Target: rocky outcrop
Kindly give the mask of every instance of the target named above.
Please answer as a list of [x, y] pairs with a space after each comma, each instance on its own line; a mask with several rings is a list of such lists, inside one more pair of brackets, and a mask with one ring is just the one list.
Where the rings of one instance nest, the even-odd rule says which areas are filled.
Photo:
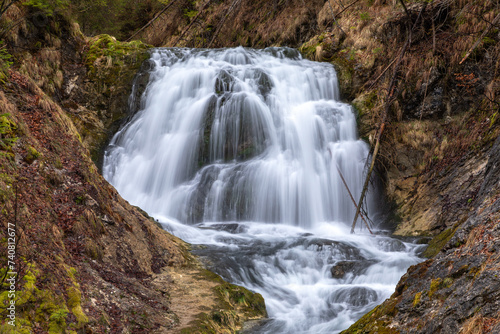
[[498, 313], [500, 301], [498, 274], [500, 275], [498, 252], [500, 245], [500, 186], [498, 179], [500, 164], [500, 137], [489, 150], [487, 157], [487, 163], [482, 174], [477, 176], [480, 181], [480, 187], [474, 200], [473, 208], [464, 223], [457, 222], [451, 233], [447, 233], [438, 246], [432, 259], [410, 268], [400, 281], [394, 294], [381, 305], [365, 316], [343, 333], [373, 333], [377, 332], [400, 333], [496, 333], [500, 331], [500, 318]]

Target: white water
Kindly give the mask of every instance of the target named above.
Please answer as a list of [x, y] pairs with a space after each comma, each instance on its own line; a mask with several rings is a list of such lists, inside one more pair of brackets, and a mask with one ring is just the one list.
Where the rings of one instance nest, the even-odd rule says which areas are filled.
[[[379, 236], [350, 235], [348, 230], [355, 211], [339, 173], [343, 175], [354, 197], [359, 199], [369, 147], [357, 138], [355, 116], [350, 106], [340, 102], [335, 71], [330, 65], [303, 60], [295, 50], [272, 48], [260, 51], [238, 48], [217, 50], [157, 49], [152, 55], [153, 68], [149, 85], [143, 97], [143, 108], [113, 139], [105, 155], [103, 174], [118, 190], [123, 197], [162, 221], [168, 230], [191, 243], [209, 245], [197, 252], [211, 261], [214, 270], [231, 281], [263, 294], [271, 321], [255, 331], [265, 333], [330, 333], [340, 331], [390, 295], [399, 279], [410, 265], [418, 262], [414, 245]], [[356, 263], [354, 271], [339, 279], [333, 279], [329, 269], [338, 262], [347, 260]], [[369, 215], [377, 222], [377, 205], [375, 190], [371, 188], [366, 205]]]

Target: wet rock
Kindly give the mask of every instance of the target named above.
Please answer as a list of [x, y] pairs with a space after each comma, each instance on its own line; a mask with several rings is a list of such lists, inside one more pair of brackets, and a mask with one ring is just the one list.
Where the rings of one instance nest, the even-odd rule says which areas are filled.
[[330, 269], [331, 275], [332, 273], [332, 278], [339, 279], [343, 278], [347, 273], [353, 271], [356, 265], [356, 262], [350, 261], [340, 261], [342, 262], [338, 262], [335, 266]]
[[346, 274], [351, 273], [356, 276], [361, 274], [370, 266], [377, 262], [372, 260], [362, 260], [358, 261], [340, 261], [335, 264], [330, 270], [333, 279], [340, 279], [345, 278]]
[[445, 114], [446, 110], [446, 105], [444, 99], [444, 91], [443, 87], [438, 86], [431, 91], [427, 91], [418, 94], [406, 105], [405, 110], [405, 116], [411, 119], [412, 118], [418, 119], [441, 118]]
[[329, 297], [328, 300], [329, 303], [340, 304], [344, 303], [354, 307], [361, 307], [377, 301], [378, 297], [377, 292], [372, 289], [364, 287], [351, 287], [336, 292]]
[[206, 198], [220, 171], [217, 166], [209, 166], [201, 171], [201, 179], [195, 192], [190, 196], [189, 201], [191, 209], [188, 218], [188, 222], [191, 224], [199, 223], [203, 220], [205, 205]]
[[406, 250], [406, 248], [405, 244], [401, 241], [396, 239], [385, 238], [377, 241], [377, 242], [382, 250], [390, 252], [402, 252]]
[[246, 232], [249, 228], [245, 225], [236, 223], [230, 223], [226, 224], [213, 224], [206, 228], [209, 228], [221, 231], [225, 231], [232, 234], [237, 234]]
[[262, 96], [267, 96], [272, 89], [273, 87], [272, 81], [268, 74], [261, 70], [256, 70], [255, 76], [256, 80], [257, 83], [259, 87], [259, 91]]
[[217, 104], [217, 99], [214, 95], [207, 104], [200, 135], [199, 149], [198, 156], [198, 168], [201, 168], [206, 165], [210, 162], [210, 136], [213, 123], [215, 115]]
[[393, 296], [371, 312], [369, 317], [364, 317], [343, 333], [374, 332], [379, 331], [383, 328], [391, 328], [402, 333], [458, 333], [471, 328], [481, 329], [488, 333], [496, 333], [499, 325], [498, 312], [500, 305], [500, 276], [498, 253], [500, 246], [500, 187], [498, 181], [498, 170], [500, 163], [500, 139], [497, 139], [488, 152], [488, 162], [483, 173], [475, 173], [481, 182], [476, 198], [471, 204], [467, 219], [437, 236], [429, 243], [438, 247], [433, 258], [410, 268], [400, 281]]
[[217, 95], [221, 95], [225, 93], [226, 92], [230, 92], [233, 90], [234, 86], [234, 77], [229, 74], [226, 70], [221, 70], [218, 75], [215, 82], [215, 86], [214, 88]]

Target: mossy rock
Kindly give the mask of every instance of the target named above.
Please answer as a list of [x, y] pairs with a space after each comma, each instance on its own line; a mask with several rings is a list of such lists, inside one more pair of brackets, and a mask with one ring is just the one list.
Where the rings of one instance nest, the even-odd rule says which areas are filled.
[[397, 305], [397, 299], [389, 299], [382, 304], [374, 308], [373, 310], [366, 314], [360, 319], [346, 330], [342, 331], [341, 334], [355, 334], [368, 333], [391, 334], [399, 334], [400, 332], [393, 328], [389, 327], [389, 322], [385, 316], [394, 316], [397, 312], [396, 303]]
[[330, 62], [333, 64], [336, 70], [341, 94], [343, 98], [350, 100], [356, 95], [354, 94], [355, 88], [353, 87], [354, 67], [354, 62], [342, 56], [337, 53], [332, 58]]
[[196, 333], [212, 333], [216, 334], [223, 333], [236, 333], [242, 326], [244, 321], [255, 319], [259, 319], [267, 316], [264, 299], [260, 294], [251, 291], [243, 287], [234, 285], [226, 282], [218, 275], [206, 269], [202, 269], [199, 275], [200, 279], [212, 281], [218, 284], [213, 288], [217, 297], [215, 309], [207, 313], [202, 313], [198, 314], [197, 319], [191, 322], [189, 327], [181, 330], [181, 333], [189, 334]]
[[426, 249], [422, 254], [422, 256], [427, 258], [431, 258], [435, 256], [439, 253], [452, 237], [454, 234], [458, 226], [455, 226], [455, 227], [447, 229], [442, 232], [434, 237], [429, 243], [428, 247]]
[[95, 74], [97, 70], [96, 67], [96, 62], [99, 58], [106, 57], [107, 62], [106, 67], [115, 66], [122, 66], [132, 60], [128, 59], [131, 55], [135, 55], [137, 58], [135, 62], [140, 64], [143, 60], [147, 59], [149, 55], [145, 56], [147, 50], [151, 48], [152, 46], [143, 43], [139, 41], [123, 42], [118, 41], [112, 36], [104, 34], [105, 35], [100, 35], [93, 38], [89, 41], [89, 49], [85, 56], [86, 64], [89, 69], [91, 74]]
[[78, 126], [78, 131], [85, 135], [92, 158], [97, 166], [101, 166], [104, 150], [112, 136], [120, 127], [129, 114], [137, 111], [138, 105], [129, 106], [129, 97], [132, 93], [135, 100], [139, 100], [142, 93], [145, 89], [149, 80], [147, 61], [151, 56], [148, 50], [152, 47], [139, 41], [125, 42], [117, 41], [114, 37], [107, 35], [99, 35], [89, 40], [89, 46], [84, 58], [90, 80], [87, 89], [93, 99], [92, 104], [92, 110], [88, 118], [91, 122], [96, 116], [103, 125], [96, 124], [95, 127], [84, 122]]
[[228, 283], [226, 283], [216, 287], [216, 291], [220, 297], [229, 307], [242, 310], [245, 315], [250, 318], [256, 318], [261, 317], [266, 314], [265, 303], [263, 298], [260, 294], [252, 292], [246, 288]]
[[28, 164], [32, 164], [33, 162], [41, 157], [41, 153], [38, 152], [34, 147], [30, 146], [28, 146], [27, 149], [27, 153], [24, 159]]

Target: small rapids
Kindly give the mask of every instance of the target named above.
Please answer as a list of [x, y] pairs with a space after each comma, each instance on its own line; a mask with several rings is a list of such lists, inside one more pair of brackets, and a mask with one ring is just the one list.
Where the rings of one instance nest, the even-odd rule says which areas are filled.
[[[342, 181], [342, 175], [355, 199], [360, 197], [369, 153], [368, 146], [357, 137], [355, 114], [350, 106], [339, 101], [336, 73], [331, 65], [304, 60], [296, 50], [285, 48], [257, 50], [237, 48], [215, 50], [157, 49], [152, 53], [149, 85], [142, 97], [141, 108], [113, 138], [105, 154], [103, 174], [125, 199], [142, 208], [161, 222], [167, 230], [198, 247], [195, 252], [207, 260], [213, 270], [232, 283], [239, 284], [263, 295], [270, 319], [254, 329], [252, 333], [335, 333], [344, 329], [392, 293], [397, 282], [409, 266], [418, 262], [416, 245], [378, 235], [350, 234], [349, 229], [355, 213], [355, 208]], [[380, 221], [380, 197], [372, 186], [365, 204], [368, 214], [374, 222]]]

